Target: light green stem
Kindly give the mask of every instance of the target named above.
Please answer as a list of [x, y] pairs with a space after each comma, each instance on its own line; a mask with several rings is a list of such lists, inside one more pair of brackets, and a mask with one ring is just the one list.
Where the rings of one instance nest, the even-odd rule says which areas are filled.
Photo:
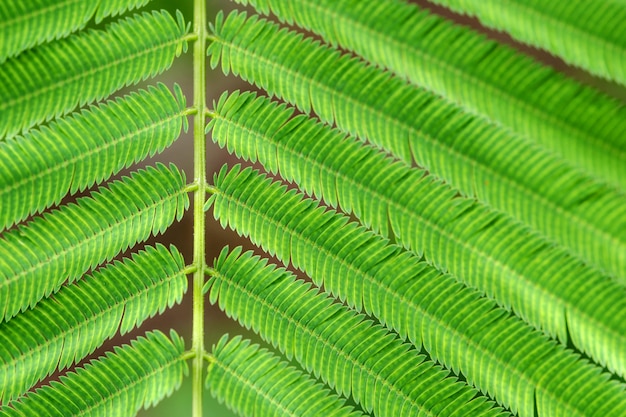
[[206, 192], [206, 167], [205, 156], [206, 146], [204, 133], [206, 101], [206, 7], [206, 0], [194, 0], [194, 11], [193, 30], [198, 39], [194, 42], [193, 56], [194, 64], [194, 107], [195, 111], [194, 124], [194, 181], [198, 186], [194, 194], [194, 258], [193, 263], [196, 268], [193, 277], [193, 317], [192, 350], [195, 354], [192, 364], [192, 417], [202, 417], [203, 376], [204, 360], [204, 299], [203, 295], [204, 271], [206, 266], [205, 253], [205, 222], [204, 203]]

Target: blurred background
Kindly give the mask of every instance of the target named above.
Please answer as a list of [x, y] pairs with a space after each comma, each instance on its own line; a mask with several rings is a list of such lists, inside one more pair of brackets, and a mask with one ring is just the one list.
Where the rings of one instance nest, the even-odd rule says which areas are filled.
[[[509, 44], [540, 61], [582, 81], [592, 84], [611, 95], [626, 101], [626, 90], [608, 82], [600, 80], [567, 65], [546, 53], [518, 44], [505, 35], [485, 29], [474, 19], [453, 14], [424, 0], [410, 1], [445, 16], [463, 25], [468, 25], [501, 42]], [[166, 332], [174, 328], [186, 341], [188, 348], [191, 340], [192, 316], [191, 291], [187, 292], [183, 303], [146, 322], [138, 329], [108, 342], [86, 360], [96, 358], [116, 345], [127, 343], [151, 329], [160, 329]], [[121, 95], [157, 82], [163, 82], [170, 88], [178, 82], [187, 98], [187, 104], [191, 105], [193, 98], [192, 54], [190, 50], [177, 59], [171, 69], [162, 75], [139, 86], [120, 92]], [[188, 182], [193, 181], [193, 140], [190, 132], [186, 132], [164, 153], [143, 162], [132, 170], [160, 161], [174, 163], [186, 173]], [[205, 342], [208, 350], [224, 333], [237, 334], [257, 340], [254, 335], [239, 326], [220, 311], [207, 303], [205, 321], [206, 337]], [[140, 413], [140, 417], [191, 416], [191, 391], [188, 377], [181, 389], [155, 407]], [[252, 245], [232, 232], [223, 230], [208, 212], [207, 217], [206, 241], [207, 245], [207, 260], [209, 265], [225, 245], [232, 247], [240, 245], [247, 249], [254, 249]], [[181, 221], [176, 223], [164, 234], [148, 242], [152, 244], [158, 242], [175, 245], [183, 254], [188, 264], [192, 261], [192, 213], [190, 209]], [[207, 78], [207, 106], [212, 109], [213, 103], [224, 91], [249, 90], [254, 88], [231, 76], [226, 78], [219, 70], [209, 70]], [[222, 150], [207, 137], [207, 160], [209, 184], [213, 175], [224, 163], [235, 164], [239, 161]], [[187, 21], [192, 19], [192, 0], [177, 1], [173, 0], [154, 0], [145, 9], [167, 9], [173, 14], [177, 9], [181, 10]], [[205, 398], [205, 417], [231, 417], [235, 415], [219, 404], [206, 393]], [[241, 7], [228, 0], [208, 0], [208, 20], [212, 21], [219, 10], [229, 11]], [[256, 254], [263, 254], [257, 248]], [[124, 171], [120, 176], [129, 173]]]

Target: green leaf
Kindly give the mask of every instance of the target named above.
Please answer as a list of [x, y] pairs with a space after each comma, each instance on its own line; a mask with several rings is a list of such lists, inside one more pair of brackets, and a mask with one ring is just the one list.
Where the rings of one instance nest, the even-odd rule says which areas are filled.
[[160, 331], [153, 331], [123, 347], [115, 347], [114, 353], [108, 352], [105, 357], [91, 362], [83, 367], [60, 378], [60, 382], [54, 382], [0, 408], [0, 417], [37, 416], [61, 417], [74, 416], [90, 417], [111, 416], [133, 416], [142, 408], [153, 406], [180, 386], [184, 375], [188, 372], [187, 366], [182, 357], [184, 350], [183, 340], [172, 330], [170, 339]]
[[95, 21], [97, 23], [101, 21], [106, 17], [111, 16], [116, 16], [121, 14], [126, 11], [136, 9], [144, 6], [154, 0], [100, 0], [99, 7], [96, 12]]
[[[409, 144], [418, 163], [432, 173], [449, 182], [464, 195], [476, 197], [490, 206], [505, 212], [528, 224], [563, 246], [571, 249], [580, 257], [595, 264], [612, 275], [626, 279], [626, 195], [593, 179], [535, 146], [492, 126], [486, 126], [457, 113], [457, 120], [450, 120], [452, 127], [463, 126], [463, 130], [425, 140], [412, 140]], [[352, 173], [363, 176], [363, 172], [355, 172], [363, 164], [361, 158], [372, 153], [344, 139], [345, 134], [322, 127], [301, 115], [288, 123], [293, 110], [270, 104], [269, 100], [236, 92], [220, 98], [208, 127], [213, 129], [213, 140], [238, 156], [253, 161], [259, 160], [269, 171], [276, 173], [280, 170], [285, 178], [296, 182], [306, 190], [326, 199], [331, 204], [336, 205], [333, 182], [317, 181], [317, 171], [342, 171], [341, 178], [350, 178]], [[386, 210], [375, 206], [377, 201], [368, 199], [363, 211], [371, 210], [363, 219], [368, 225], [372, 222], [370, 214], [376, 216], [375, 227], [387, 232]], [[344, 163], [344, 159], [355, 161], [351, 167]], [[372, 181], [386, 181], [376, 176]], [[317, 189], [329, 186], [324, 193]], [[256, 140], [248, 140], [248, 135], [253, 135]], [[518, 196], [512, 200], [511, 194]]]
[[[270, 171], [298, 184], [299, 188], [324, 200], [330, 205], [355, 214], [367, 226], [386, 235], [389, 223], [397, 243], [423, 256], [441, 271], [448, 271], [460, 280], [485, 292], [505, 308], [512, 309], [529, 323], [564, 342], [571, 336], [574, 345], [620, 375], [626, 375], [626, 352], [618, 347], [626, 345], [626, 290], [623, 275], [619, 283], [511, 219], [467, 198], [458, 197], [455, 190], [420, 171], [397, 163], [378, 152], [341, 133], [304, 116], [289, 119], [293, 111], [251, 94], [234, 94], [219, 101], [212, 124], [214, 139], [240, 157], [259, 162]], [[587, 240], [580, 243], [592, 250], [604, 251]], [[615, 255], [626, 255], [626, 247], [619, 247]], [[535, 207], [538, 216], [545, 214], [545, 208]]]
[[111, 259], [120, 252], [147, 238], [152, 234], [162, 233], [175, 219], [179, 220], [190, 203], [184, 190], [185, 180], [183, 173], [172, 165], [168, 168], [159, 163], [155, 169], [151, 167], [136, 172], [120, 181], [110, 184], [109, 189], [101, 188], [90, 196], [79, 199], [76, 204], [70, 204], [2, 234], [0, 241], [0, 318], [7, 320], [19, 312], [33, 306], [43, 297], [57, 291], [65, 280], [73, 281], [91, 268]]
[[185, 102], [178, 102], [163, 83], [128, 96], [59, 120], [37, 130], [32, 130], [22, 137], [17, 137], [0, 143], [0, 152], [5, 163], [0, 165], [0, 200], [4, 202], [0, 217], [0, 230], [58, 203], [68, 192], [72, 194], [105, 180], [122, 169], [164, 150], [179, 136], [184, 119]]
[[[626, 389], [615, 381], [608, 381], [610, 375], [593, 366], [519, 320], [473, 289], [463, 286], [450, 275], [444, 275], [397, 246], [332, 211], [325, 211], [312, 200], [305, 200], [293, 190], [287, 191], [285, 186], [272, 182], [251, 169], [241, 170], [236, 166], [231, 172], [223, 168], [215, 178], [216, 193], [208, 200], [206, 207], [213, 206], [215, 216], [224, 227], [230, 226], [280, 259], [308, 273], [316, 284], [358, 310], [364, 309], [379, 318], [381, 323], [409, 338], [415, 346], [424, 346], [431, 356], [453, 370], [462, 372], [468, 381], [524, 417], [533, 417], [536, 402], [539, 417], [554, 415], [550, 410], [562, 410], [562, 415], [583, 417], [592, 415], [615, 416], [626, 415]], [[623, 357], [623, 345], [610, 340], [611, 345], [604, 347], [612, 358]]]
[[0, 401], [5, 403], [23, 394], [36, 383], [56, 370], [61, 370], [84, 358], [105, 341], [119, 332], [123, 334], [140, 325], [146, 319], [181, 301], [187, 286], [182, 255], [172, 246], [169, 250], [160, 244], [155, 248], [149, 247], [123, 262], [118, 261], [69, 286], [64, 287], [52, 298], [41, 301], [35, 309], [26, 311], [8, 322], [0, 324]]
[[533, 0], [432, 0], [430, 1], [447, 7], [457, 12], [477, 17], [485, 26], [506, 32], [519, 41], [543, 49], [561, 58], [567, 63], [580, 67], [593, 74], [626, 85], [626, 28], [623, 23], [626, 19], [626, 7], [608, 0], [592, 2], [581, 0], [572, 0], [565, 2]]
[[247, 328], [251, 328], [283, 352], [288, 358], [292, 357], [342, 395], [351, 396], [367, 411], [379, 417], [464, 415], [471, 416], [510, 416], [484, 397], [478, 396], [475, 390], [462, 383], [406, 344], [401, 343], [398, 337], [329, 298], [302, 281], [297, 281], [291, 273], [267, 264], [267, 260], [252, 256], [251, 252], [241, 253], [241, 248], [237, 248], [229, 254], [225, 249], [208, 273], [214, 277], [210, 289], [212, 299], [217, 297], [220, 308]]
[[[296, 105], [307, 114], [312, 108], [324, 121], [390, 149], [403, 160], [411, 163], [411, 147], [406, 138], [420, 137], [431, 141], [447, 129], [460, 130], [469, 119], [455, 103], [461, 103], [472, 110], [514, 130], [569, 160], [574, 165], [622, 189], [626, 189], [626, 113], [626, 107], [592, 89], [565, 79], [554, 71], [537, 67], [530, 59], [518, 57], [512, 50], [498, 48], [494, 42], [487, 42], [468, 31], [415, 11], [413, 7], [403, 10], [396, 7], [387, 11], [382, 7], [370, 8], [370, 3], [350, 1], [353, 12], [385, 25], [384, 33], [411, 33], [410, 37], [395, 47], [393, 62], [401, 60], [418, 73], [416, 83], [432, 89], [436, 94], [428, 93], [357, 59], [254, 16], [246, 20], [245, 13], [232, 12], [215, 32], [215, 40], [209, 47], [213, 66], [220, 57], [223, 72], [230, 72]], [[378, 55], [387, 54], [394, 41], [361, 30], [353, 30], [361, 43], [373, 41]], [[502, 70], [502, 63], [514, 61], [513, 70]], [[437, 62], [432, 68], [425, 65], [434, 53]], [[485, 79], [494, 70], [497, 80]], [[417, 45], [428, 50], [427, 54], [415, 49]], [[438, 95], [449, 98], [444, 102]]]
[[360, 412], [344, 405], [346, 403], [322, 385], [300, 371], [292, 367], [265, 349], [260, 349], [258, 345], [250, 345], [250, 341], [235, 337], [229, 341], [226, 334], [213, 348], [211, 362], [208, 368], [206, 383], [212, 394], [221, 402], [225, 402], [230, 409], [245, 417], [267, 416], [280, 417], [313, 417], [322, 415], [336, 417], [354, 417], [365, 416]]
[[34, 46], [64, 37], [75, 31], [84, 28], [86, 24], [95, 14], [97, 23], [105, 17], [117, 15], [125, 11], [143, 6], [152, 0], [93, 0], [89, 1], [69, 0], [22, 0], [20, 1], [5, 1], [0, 3], [0, 63]]
[[145, 13], [110, 24], [105, 30], [90, 30], [53, 43], [40, 46], [5, 62], [0, 68], [0, 137], [12, 136], [37, 124], [68, 113], [78, 106], [104, 98], [121, 88], [156, 75], [167, 69], [182, 50], [185, 32], [168, 12]]

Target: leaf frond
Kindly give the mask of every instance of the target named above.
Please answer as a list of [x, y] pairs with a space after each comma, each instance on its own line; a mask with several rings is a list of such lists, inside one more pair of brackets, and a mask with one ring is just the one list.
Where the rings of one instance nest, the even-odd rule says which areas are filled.
[[[475, 64], [479, 55], [481, 61], [485, 60], [478, 81], [498, 91], [501, 96], [511, 95], [510, 99], [522, 89], [512, 92], [500, 88], [505, 85], [507, 77], [514, 78], [518, 70], [534, 73], [552, 73], [549, 83], [566, 84], [572, 82], [556, 76], [557, 72], [532, 63], [532, 59], [519, 55], [507, 62], [507, 71], [494, 70], [498, 56], [511, 56], [511, 47], [487, 41], [470, 30], [459, 27], [434, 14], [403, 1], [393, 0], [375, 0], [365, 4], [356, 0], [233, 0], [238, 3], [252, 6], [259, 12], [265, 14], [273, 13], [282, 21], [299, 26], [323, 36], [326, 41], [344, 47], [421, 85], [432, 83], [440, 88], [445, 78], [436, 73], [436, 68], [452, 71], [465, 80], [474, 79], [479, 72], [461, 66], [463, 62]], [[583, 68], [592, 73], [624, 84], [626, 80], [626, 67], [624, 37], [626, 33], [620, 23], [626, 19], [624, 4], [609, 4], [613, 0], [590, 4], [581, 0], [566, 2], [546, 2], [539, 0], [514, 0], [502, 2], [475, 0], [431, 0], [457, 12], [477, 16], [486, 26], [506, 31], [518, 40], [543, 48], [572, 64]], [[448, 41], [438, 38], [447, 32], [455, 32], [455, 43], [447, 43], [448, 48], [440, 47]], [[469, 45], [479, 53], [461, 56], [460, 49], [467, 53]], [[446, 94], [453, 96], [461, 93], [458, 81], [456, 88]], [[421, 66], [415, 66], [419, 59]]]
[[[457, 65], [477, 71], [472, 79], [459, 82], [459, 71], [456, 67], [434, 69], [431, 76], [421, 76], [430, 87], [438, 84], [430, 78], [442, 76], [446, 82], [434, 91], [444, 96], [450, 91], [461, 91], [462, 96], [449, 97], [447, 102], [438, 97], [357, 59], [331, 48], [255, 16], [248, 18], [245, 13], [232, 12], [215, 30], [216, 40], [208, 47], [213, 68], [221, 63], [223, 72], [236, 75], [297, 106], [308, 114], [312, 108], [325, 122], [334, 123], [353, 134], [366, 138], [393, 152], [407, 162], [411, 162], [411, 148], [407, 139], [415, 137], [432, 142], [447, 129], [459, 130], [471, 120], [454, 102], [467, 103], [480, 102], [503, 117], [487, 114], [490, 118], [519, 131], [529, 140], [535, 141], [595, 176], [622, 189], [626, 189], [626, 129], [626, 108], [592, 90], [570, 82], [563, 82], [560, 75], [538, 71], [535, 75], [524, 69], [497, 72], [517, 77], [506, 79], [496, 92], [483, 82], [485, 70], [482, 64], [461, 62]], [[463, 39], [459, 28], [444, 26], [442, 21], [425, 24], [414, 23], [438, 39], [419, 40], [440, 51], [447, 51], [462, 59], [477, 61], [477, 57], [464, 51], [470, 44], [478, 56], [489, 55], [496, 45], [491, 41], [480, 47], [479, 39]], [[494, 56], [495, 61], [510, 61], [518, 56], [507, 50]], [[387, 13], [373, 14], [371, 10], [366, 15], [394, 26], [395, 18], [380, 18]], [[418, 71], [423, 70], [422, 56], [418, 54], [410, 64]], [[516, 93], [516, 99], [502, 99], [502, 90]], [[545, 110], [535, 108], [554, 97], [554, 102]], [[533, 104], [517, 105], [521, 97], [534, 99]], [[403, 45], [400, 52], [405, 59], [410, 48]], [[385, 39], [379, 53], [386, 53], [388, 44]], [[449, 47], [448, 43], [458, 44], [462, 51]], [[510, 101], [521, 108], [511, 109]], [[553, 79], [560, 81], [556, 84], [547, 81]], [[360, 10], [370, 4], [361, 3]], [[494, 69], [502, 67], [493, 62]]]
[[[456, 196], [455, 190], [418, 170], [396, 163], [371, 147], [364, 147], [356, 140], [304, 116], [300, 116], [288, 121], [293, 111], [251, 94], [223, 96], [216, 108], [216, 116], [209, 126], [213, 128], [213, 138], [241, 158], [259, 162], [270, 171], [298, 184], [301, 189], [324, 200], [333, 207], [341, 206], [344, 211], [353, 213], [367, 226], [387, 234], [387, 224], [391, 225], [395, 237], [402, 246], [424, 256], [428, 261], [444, 272], [448, 271], [460, 280], [486, 293], [507, 309], [511, 309], [537, 328], [566, 342], [568, 331], [576, 346], [621, 375], [626, 375], [626, 356], [619, 346], [626, 343], [626, 287], [619, 283], [506, 216], [470, 199]], [[626, 246], [617, 253], [626, 254]]]
[[170, 334], [172, 340], [158, 330], [147, 334], [122, 347], [117, 347], [103, 358], [96, 360], [60, 378], [60, 382], [54, 382], [0, 408], [0, 416], [10, 417], [43, 415], [53, 417], [79, 416], [86, 417], [117, 416], [133, 416], [142, 408], [151, 407], [180, 387], [183, 377], [188, 371], [186, 363], [182, 358], [184, 347], [183, 340], [173, 330]]
[[319, 383], [297, 369], [290, 366], [272, 353], [238, 337], [230, 339], [225, 335], [212, 349], [212, 361], [208, 368], [208, 374], [205, 385], [220, 402], [225, 402], [230, 409], [245, 417], [267, 416], [280, 417], [313, 417], [322, 415], [336, 417], [362, 417], [364, 414], [345, 405], [345, 402]]
[[455, 414], [471, 416], [511, 416], [484, 397], [476, 397], [477, 391], [462, 383], [406, 344], [402, 343], [398, 337], [329, 298], [283, 269], [279, 269], [249, 252], [241, 254], [241, 247], [229, 253], [224, 249], [215, 263], [208, 285], [212, 302], [217, 301], [220, 308], [247, 328], [251, 328], [263, 338], [277, 347], [290, 359], [294, 357], [310, 372], [320, 377], [341, 395], [353, 397], [366, 411], [380, 417], [421, 416], [450, 416]]
[[[252, 170], [235, 167], [229, 171], [224, 167], [215, 178], [216, 193], [209, 198], [207, 207], [213, 206], [214, 215], [224, 227], [231, 227], [282, 260], [308, 273], [316, 283], [358, 310], [364, 309], [379, 318], [382, 323], [408, 337], [417, 346], [423, 346], [434, 358], [454, 370], [461, 370], [469, 382], [522, 416], [533, 416], [535, 400], [538, 407], [539, 416], [549, 416], [552, 409], [562, 410], [569, 416], [609, 415], [617, 417], [626, 412], [626, 389], [614, 381], [608, 381], [609, 376], [519, 320], [473, 289], [463, 286], [450, 275], [444, 275], [387, 240], [352, 223], [344, 216], [320, 208], [311, 200], [304, 200], [294, 191], [271, 181]], [[621, 345], [613, 345], [608, 351], [617, 359], [621, 354]], [[562, 385], [564, 380], [575, 381], [565, 391]]]
[[169, 90], [162, 84], [128, 96], [54, 122], [38, 130], [34, 128], [22, 137], [18, 136], [0, 143], [0, 150], [4, 163], [0, 165], [0, 200], [4, 202], [0, 214], [0, 230], [58, 203], [68, 192], [72, 194], [105, 180], [122, 169], [165, 149], [179, 136], [184, 118], [185, 103], [177, 101]]
[[38, 47], [5, 62], [0, 68], [0, 138], [6, 136], [10, 137], [39, 123], [68, 113], [76, 107], [104, 98], [119, 89], [156, 75], [167, 69], [182, 50], [186, 28], [179, 26], [174, 18], [165, 11], [144, 13], [115, 22], [107, 26], [106, 30], [92, 30], [58, 41]]
[[36, 45], [62, 38], [77, 30], [84, 28], [86, 24], [95, 14], [97, 23], [107, 16], [114, 16], [123, 12], [144, 6], [151, 0], [94, 0], [90, 1], [68, 0], [23, 0], [21, 1], [7, 1], [0, 3], [0, 63]]
[[476, 17], [487, 27], [506, 32], [519, 41], [545, 50], [561, 58], [568, 63], [582, 68], [595, 75], [626, 85], [626, 28], [623, 23], [626, 19], [626, 6], [609, 1], [589, 2], [582, 0], [572, 0], [565, 2], [549, 2], [538, 0], [512, 0], [493, 2], [481, 0], [430, 0], [434, 3], [447, 7], [456, 12]]
[[24, 393], [36, 383], [57, 369], [61, 370], [84, 358], [105, 341], [119, 332], [123, 334], [138, 326], [145, 320], [180, 302], [187, 287], [187, 280], [183, 272], [184, 262], [181, 254], [172, 246], [169, 250], [160, 244], [155, 248], [149, 247], [123, 262], [116, 261], [113, 265], [101, 269], [71, 285], [64, 287], [52, 298], [41, 301], [35, 309], [26, 311], [8, 322], [0, 323], [0, 402], [6, 403]]
[[35, 304], [43, 297], [57, 291], [65, 280], [73, 281], [89, 269], [113, 258], [117, 253], [147, 238], [152, 234], [162, 233], [175, 219], [179, 221], [189, 204], [188, 195], [184, 192], [185, 182], [184, 174], [172, 165], [168, 168], [159, 163], [156, 168], [150, 167], [136, 172], [127, 177], [78, 200], [76, 204], [70, 204], [37, 218], [30, 222], [4, 233], [0, 239], [0, 252], [4, 255], [0, 262], [0, 317], [5, 320]]
[[[412, 140], [408, 142], [418, 164], [448, 182], [466, 196], [471, 196], [526, 223], [561, 245], [572, 250], [580, 257], [595, 264], [612, 275], [626, 279], [626, 195], [597, 181], [537, 148], [492, 126], [469, 123], [461, 117], [449, 124], [465, 126], [458, 134], [450, 135], [450, 129], [443, 127], [444, 134], [433, 140]], [[237, 93], [225, 94], [218, 101], [208, 128], [213, 130], [213, 140], [238, 156], [254, 161], [259, 160], [270, 172], [284, 171], [283, 175], [290, 181], [294, 180], [306, 190], [326, 199], [336, 206], [336, 195], [349, 196], [345, 192], [333, 190], [333, 181], [318, 180], [313, 171], [342, 171], [341, 178], [352, 183], [351, 174], [368, 177], [371, 181], [393, 181], [382, 174], [372, 177], [358, 170], [371, 153], [344, 139], [345, 135], [300, 116], [288, 122], [294, 110], [270, 104], [269, 100], [245, 93]], [[352, 207], [358, 212], [371, 211], [361, 219], [386, 233], [386, 211], [377, 200], [354, 201], [357, 196], [351, 195]], [[302, 163], [306, 160], [314, 168], [308, 168]], [[518, 195], [516, 199], [510, 199], [511, 193]], [[256, 140], [246, 140], [252, 134]], [[344, 163], [344, 157], [353, 164]], [[379, 221], [371, 221], [373, 215]], [[319, 186], [326, 189], [320, 193]], [[438, 124], [442, 119], [430, 124]]]

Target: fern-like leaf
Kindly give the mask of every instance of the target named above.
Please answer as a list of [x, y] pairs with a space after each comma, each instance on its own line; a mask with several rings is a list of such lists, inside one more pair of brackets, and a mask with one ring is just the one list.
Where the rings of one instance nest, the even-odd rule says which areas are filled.
[[[417, 138], [435, 145], [434, 138], [451, 134], [445, 130], [460, 131], [471, 121], [457, 107], [362, 62], [311, 40], [254, 16], [246, 20], [246, 14], [233, 12], [225, 20], [219, 15], [214, 27], [215, 41], [208, 47], [213, 68], [221, 62], [224, 73], [231, 72], [296, 105], [307, 113], [311, 108], [326, 122], [336, 122], [342, 129], [371, 140], [390, 150], [406, 161], [411, 162], [411, 145], [407, 139]], [[406, 40], [395, 53], [397, 60], [411, 59], [410, 67], [421, 73], [424, 67], [422, 53], [406, 54], [416, 45], [428, 45], [428, 50], [454, 54], [456, 60], [451, 69], [447, 64], [420, 75], [420, 80], [444, 96], [456, 91], [458, 95], [450, 96], [451, 101], [481, 107], [478, 112], [509, 126], [566, 158], [574, 164], [619, 187], [626, 188], [626, 108], [592, 90], [562, 79], [552, 72], [530, 71], [528, 62], [514, 70], [498, 71], [496, 76], [505, 78], [497, 88], [484, 82], [486, 69], [474, 63], [478, 57], [493, 55], [494, 62], [487, 60], [494, 68], [501, 68], [501, 61], [508, 62], [517, 58], [509, 49], [497, 54], [494, 42], [483, 43], [481, 39], [463, 35], [458, 28], [450, 27], [442, 21], [429, 19], [421, 23], [410, 20], [412, 8], [399, 14], [407, 27], [420, 29], [413, 37], [419, 38], [422, 30], [428, 33], [427, 40]], [[372, 11], [369, 4], [351, 1], [356, 13], [395, 28], [388, 33], [398, 33], [397, 19], [387, 14], [382, 6]], [[386, 55], [391, 41], [373, 37], [380, 49], [377, 54]], [[458, 80], [466, 71], [475, 71], [469, 79]], [[471, 136], [480, 136], [481, 132], [475, 127], [470, 129]], [[450, 42], [459, 45], [462, 51], [449, 47]], [[472, 48], [472, 55], [464, 51], [469, 44]], [[324, 5], [332, 11], [331, 0]], [[437, 77], [443, 77], [439, 88]], [[514, 97], [504, 97], [505, 92]]]
[[[418, 163], [451, 183], [465, 195], [476, 196], [486, 203], [523, 221], [586, 260], [594, 263], [611, 274], [626, 279], [626, 194], [601, 184], [557, 159], [501, 130], [478, 128], [481, 136], [475, 139], [459, 141], [463, 132], [441, 140], [408, 142]], [[222, 95], [208, 128], [213, 128], [213, 139], [239, 156], [254, 161], [258, 158], [271, 172], [283, 171], [287, 179], [296, 181], [308, 191], [318, 193], [318, 186], [331, 183], [316, 180], [316, 175], [308, 176], [309, 171], [300, 166], [300, 158], [315, 166], [315, 170], [350, 171], [361, 165], [357, 153], [363, 155], [371, 153], [343, 140], [343, 134], [323, 127], [304, 117], [286, 123], [294, 111], [271, 105], [267, 100], [248, 94]], [[363, 211], [372, 211], [362, 219], [387, 232], [386, 210], [368, 199], [368, 204], [363, 206]], [[336, 204], [335, 191], [328, 189], [322, 194], [332, 205]], [[355, 162], [350, 168], [344, 164], [344, 154], [352, 155]], [[462, 119], [450, 123], [467, 126]], [[516, 199], [510, 199], [511, 192], [517, 195]], [[252, 134], [257, 140], [246, 140]], [[329, 164], [338, 168], [326, 168]], [[369, 220], [376, 215], [377, 221]], [[554, 182], [547, 178], [558, 178]], [[451, 142], [442, 143], [447, 138]]]
[[435, 3], [445, 6], [457, 12], [477, 17], [485, 26], [507, 32], [516, 40], [544, 49], [561, 58], [567, 63], [583, 68], [591, 73], [626, 85], [626, 25], [626, 6], [613, 3], [609, 0], [592, 2], [581, 0], [571, 0], [564, 2], [536, 0], [507, 0], [503, 1], [467, 0], [429, 0]]
[[[482, 298], [479, 292], [461, 285], [451, 276], [442, 274], [386, 240], [348, 221], [346, 217], [321, 209], [311, 200], [304, 200], [293, 190], [286, 192], [286, 188], [248, 169], [233, 168], [230, 172], [223, 168], [215, 179], [216, 191], [207, 202], [207, 207], [213, 206], [215, 216], [225, 228], [230, 226], [284, 261], [307, 272], [317, 284], [359, 310], [363, 308], [380, 319], [382, 323], [408, 337], [417, 346], [423, 345], [434, 358], [452, 369], [461, 371], [469, 381], [523, 417], [533, 416], [535, 402], [540, 416], [620, 416], [626, 413], [626, 390], [598, 368], [587, 363], [497, 306], [493, 300]], [[604, 347], [612, 361], [623, 360], [623, 344], [608, 340], [609, 345]], [[562, 381], [570, 381], [567, 390], [562, 385]]]
[[0, 317], [6, 320], [36, 303], [43, 297], [58, 289], [63, 282], [76, 279], [88, 270], [138, 242], [147, 239], [151, 234], [162, 233], [175, 219], [179, 220], [190, 203], [184, 190], [185, 180], [183, 173], [172, 165], [169, 169], [160, 163], [156, 168], [141, 170], [94, 193], [90, 196], [79, 199], [77, 203], [68, 205], [3, 234], [0, 243]]
[[264, 349], [260, 349], [258, 345], [250, 345], [249, 341], [236, 337], [230, 340], [225, 336], [212, 348], [212, 359], [208, 369], [206, 384], [214, 396], [221, 402], [225, 402], [228, 407], [244, 417], [270, 416], [275, 417], [304, 417], [329, 416], [336, 417], [364, 417], [363, 413], [346, 406], [344, 402], [322, 385]]
[[0, 2], [0, 63], [36, 45], [58, 39], [84, 27], [95, 14], [97, 23], [107, 16], [114, 16], [128, 10], [143, 6], [152, 0], [96, 0], [88, 1], [66, 0], [23, 0], [19, 1], [6, 1]]
[[105, 30], [92, 30], [55, 42], [40, 46], [5, 62], [0, 68], [0, 137], [11, 136], [36, 124], [67, 113], [76, 107], [105, 97], [119, 89], [160, 73], [169, 67], [185, 46], [184, 38], [186, 27], [164, 11], [145, 13], [110, 24]]
[[379, 417], [423, 416], [510, 416], [484, 397], [476, 398], [477, 392], [456, 379], [402, 342], [397, 337], [339, 304], [334, 304], [329, 297], [318, 293], [302, 281], [296, 281], [294, 276], [282, 269], [278, 269], [248, 252], [241, 255], [241, 249], [237, 248], [230, 253], [223, 249], [212, 270], [207, 271], [212, 276], [205, 287], [210, 289], [211, 302], [218, 301], [220, 308], [244, 326], [252, 329], [278, 348], [290, 359], [295, 356], [296, 360], [344, 396], [351, 395], [367, 411]]
[[[324, 199], [333, 207], [341, 206], [344, 211], [352, 212], [367, 225], [385, 233], [389, 222], [399, 243], [421, 254], [443, 271], [449, 271], [461, 280], [486, 292], [506, 308], [512, 308], [531, 324], [565, 341], [569, 332], [575, 345], [621, 375], [626, 375], [626, 356], [617, 346], [626, 345], [626, 288], [512, 220], [468, 199], [456, 197], [454, 190], [417, 170], [395, 163], [384, 155], [304, 116], [288, 121], [292, 111], [251, 94], [222, 96], [213, 122], [214, 132], [213, 137], [240, 157], [261, 163], [270, 171], [298, 184], [301, 189]], [[611, 308], [600, 308], [607, 303]], [[620, 254], [626, 257], [626, 248]]]
[[57, 369], [61, 370], [80, 360], [118, 332], [123, 334], [138, 326], [146, 319], [181, 301], [187, 286], [182, 255], [172, 246], [170, 250], [161, 245], [156, 248], [149, 247], [128, 259], [97, 271], [91, 277], [83, 278], [75, 284], [63, 288], [52, 298], [41, 301], [36, 309], [27, 311], [8, 322], [0, 324], [0, 401], [5, 403], [24, 393], [36, 383]]
[[102, 181], [134, 163], [163, 150], [177, 138], [186, 119], [184, 114], [185, 102], [180, 89], [176, 87], [178, 101], [163, 84], [148, 89], [74, 116], [61, 119], [39, 130], [32, 130], [22, 137], [17, 137], [0, 143], [0, 151], [4, 162], [0, 167], [0, 199], [3, 203], [0, 213], [0, 230], [58, 203], [68, 193], [75, 193]]
[[91, 362], [83, 367], [60, 378], [60, 382], [54, 382], [0, 408], [0, 416], [5, 417], [43, 416], [54, 417], [80, 416], [85, 417], [120, 416], [133, 416], [142, 408], [147, 408], [154, 405], [180, 387], [183, 377], [188, 371], [186, 363], [182, 358], [184, 347], [183, 340], [172, 330], [171, 339], [159, 331], [151, 332], [123, 347], [116, 347], [114, 353], [108, 352], [105, 357]]

